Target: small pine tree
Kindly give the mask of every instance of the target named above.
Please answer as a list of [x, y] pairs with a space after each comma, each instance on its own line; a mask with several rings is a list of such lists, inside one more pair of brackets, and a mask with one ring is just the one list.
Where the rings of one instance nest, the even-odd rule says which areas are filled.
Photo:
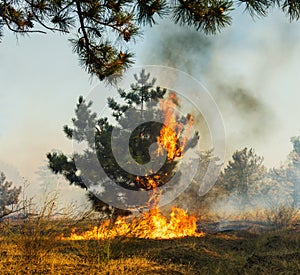
[[253, 200], [256, 196], [260, 194], [263, 189], [267, 171], [263, 163], [263, 157], [258, 156], [253, 149], [245, 148], [241, 150], [238, 150], [233, 154], [232, 159], [225, 168], [220, 178], [222, 184], [230, 197], [234, 199], [234, 201], [237, 205], [239, 210], [244, 210], [248, 206], [252, 206], [254, 202]]
[[19, 196], [21, 192], [22, 188], [12, 187], [13, 183], [6, 180], [6, 176], [2, 171], [0, 174], [0, 220], [4, 217], [9, 215], [18, 210], [13, 208], [18, 204], [19, 200]]
[[[64, 127], [64, 131], [69, 139], [73, 139], [77, 142], [85, 141], [92, 151], [96, 151], [97, 157], [96, 160], [90, 150], [85, 150], [83, 154], [74, 154], [71, 159], [62, 153], [50, 153], [47, 155], [49, 162], [49, 167], [56, 173], [62, 174], [70, 183], [85, 188], [100, 185], [107, 181], [107, 176], [114, 183], [107, 188], [106, 201], [108, 201], [116, 196], [117, 191], [114, 187], [117, 185], [132, 191], [150, 190], [163, 185], [171, 179], [176, 171], [177, 160], [175, 156], [171, 158], [168, 157], [161, 168], [156, 173], [145, 175], [142, 170], [141, 176], [128, 172], [119, 165], [114, 155], [111, 140], [113, 130], [119, 137], [130, 132], [129, 149], [131, 157], [127, 157], [126, 152], [127, 148], [121, 144], [116, 145], [119, 156], [124, 156], [123, 163], [136, 162], [140, 164], [148, 163], [151, 159], [149, 152], [150, 145], [156, 142], [161, 130], [164, 125], [157, 120], [162, 114], [158, 104], [164, 97], [167, 91], [159, 87], [155, 87], [155, 79], [151, 79], [149, 74], [142, 70], [140, 74], [134, 76], [136, 82], [131, 84], [130, 90], [126, 91], [122, 89], [118, 90], [122, 103], [118, 102], [112, 98], [108, 98], [108, 106], [112, 112], [112, 116], [115, 122], [113, 126], [107, 117], [97, 118], [97, 114], [91, 111], [92, 102], [87, 102], [80, 96], [75, 112], [76, 117], [72, 119], [73, 125], [73, 129], [67, 126]], [[107, 204], [100, 201], [95, 192], [90, 192], [88, 196], [96, 210], [109, 209]], [[81, 172], [86, 174], [79, 175], [75, 162], [87, 163], [88, 168]], [[148, 122], [143, 123], [137, 127], [133, 127], [137, 117], [143, 118]], [[195, 146], [199, 135], [195, 134], [188, 143], [190, 147]], [[127, 214], [128, 212], [117, 209], [110, 208], [115, 215]], [[99, 175], [98, 162], [100, 162], [105, 173]], [[176, 118], [184, 123], [188, 122], [188, 116]], [[88, 183], [83, 181], [83, 177], [89, 179]], [[136, 195], [141, 196], [141, 191]]]

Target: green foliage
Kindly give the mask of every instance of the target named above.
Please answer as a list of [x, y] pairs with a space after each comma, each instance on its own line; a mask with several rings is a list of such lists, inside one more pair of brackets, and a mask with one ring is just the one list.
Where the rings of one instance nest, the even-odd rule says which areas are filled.
[[162, 18], [167, 15], [168, 15], [168, 5], [167, 1], [163, 0], [137, 0], [136, 6], [137, 16], [137, 21], [142, 24], [145, 25], [149, 24], [151, 26], [156, 23], [156, 22], [153, 16], [156, 14], [161, 18]]
[[300, 208], [300, 136], [296, 137], [290, 138], [293, 145], [293, 149], [291, 153], [289, 154], [288, 159], [288, 163], [286, 169], [286, 177], [287, 181], [291, 183], [290, 194], [292, 198], [292, 206], [296, 208]]
[[227, 13], [232, 10], [233, 2], [225, 0], [217, 0], [213, 1], [209, 0], [201, 1], [194, 1], [190, 0], [184, 1], [177, 1], [180, 3], [172, 9], [175, 11], [173, 16], [175, 23], [179, 23], [182, 25], [187, 25], [195, 27], [197, 30], [201, 30], [207, 33], [215, 33], [219, 31], [226, 26], [230, 25], [231, 21], [231, 17]]
[[225, 202], [234, 203], [233, 206], [237, 206], [238, 210], [245, 210], [246, 207], [259, 207], [268, 209], [268, 213], [276, 218], [280, 219], [280, 215], [287, 209], [299, 209], [300, 199], [300, 137], [293, 137], [291, 141], [293, 145], [293, 150], [291, 151], [285, 164], [278, 168], [266, 169], [263, 164], [263, 158], [255, 154], [254, 150], [245, 148], [241, 150], [236, 151], [220, 176], [216, 186], [220, 185], [221, 190], [225, 191], [226, 196], [216, 198], [214, 203], [218, 204], [218, 199], [222, 198], [221, 206]]
[[[142, 32], [141, 27], [145, 25], [151, 26], [157, 22], [157, 18], [164, 19], [171, 17], [175, 23], [193, 27], [208, 34], [215, 34], [231, 24], [232, 19], [230, 14], [235, 8], [233, 1], [229, 0], [138, 0], [88, 0], [84, 1], [76, 0], [35, 0], [31, 1], [19, 0], [0, 0], [0, 39], [5, 29], [18, 34], [56, 32], [65, 34], [70, 33], [74, 36], [70, 40], [73, 46], [73, 50], [79, 57], [81, 66], [90, 74], [102, 80], [113, 74], [119, 75], [132, 64], [134, 54], [124, 45], [130, 41], [134, 41]], [[267, 0], [239, 0], [237, 4], [244, 7], [252, 16], [266, 16], [269, 10], [277, 4], [287, 15], [292, 20], [299, 20], [300, 14], [300, 6], [297, 0], [279, 0], [275, 1]]]
[[269, 173], [269, 177], [271, 181], [268, 192], [269, 196], [273, 198], [280, 204], [290, 204], [293, 200], [292, 196], [293, 190], [293, 183], [288, 180], [288, 172], [286, 168], [287, 167], [279, 167], [281, 168], [276, 168], [270, 169]]
[[297, 20], [299, 20], [300, 16], [300, 5], [299, 1], [295, 0], [286, 0], [281, 4], [282, 9], [286, 14], [286, 15], [290, 17], [290, 21]]
[[18, 205], [19, 200], [19, 196], [21, 192], [22, 188], [12, 187], [13, 183], [6, 180], [6, 176], [1, 171], [0, 176], [0, 220], [4, 217], [11, 214], [11, 213], [15, 212], [14, 206]]
[[[63, 175], [70, 183], [91, 190], [102, 184], [110, 184], [104, 187], [107, 201], [116, 197], [117, 191], [116, 185], [133, 191], [150, 190], [163, 185], [171, 179], [176, 171], [177, 157], [167, 158], [160, 169], [152, 175], [148, 170], [144, 171], [140, 171], [140, 176], [130, 173], [121, 167], [115, 157], [112, 146], [112, 135], [113, 131], [119, 137], [130, 132], [129, 147], [130, 156], [125, 153], [129, 151], [124, 144], [117, 144], [117, 151], [119, 156], [124, 156], [123, 163], [132, 164], [136, 162], [140, 164], [145, 164], [152, 160], [148, 150], [152, 144], [156, 142], [164, 125], [159, 122], [162, 117], [162, 113], [159, 107], [159, 103], [164, 97], [167, 91], [155, 85], [155, 79], [151, 79], [149, 75], [143, 69], [139, 75], [134, 75], [135, 83], [132, 83], [129, 90], [117, 89], [121, 99], [117, 102], [114, 98], [108, 98], [108, 106], [111, 111], [111, 118], [105, 117], [98, 118], [96, 113], [91, 110], [92, 102], [87, 102], [80, 96], [75, 111], [76, 117], [72, 119], [73, 128], [64, 125], [64, 131], [68, 137], [79, 143], [84, 142], [87, 144], [87, 149], [80, 153], [76, 152], [70, 157], [62, 153], [48, 153], [47, 157], [49, 162], [49, 166], [52, 171]], [[93, 208], [100, 211], [107, 210], [112, 214], [117, 215], [123, 212], [119, 209], [116, 211], [101, 201], [97, 197], [97, 192], [91, 192], [87, 195], [93, 203]], [[199, 135], [195, 134], [189, 141], [186, 149], [194, 147], [197, 143]], [[135, 126], [137, 116], [143, 118], [147, 122]], [[177, 117], [177, 121], [181, 121], [184, 125], [188, 122], [188, 117]], [[76, 166], [76, 163], [84, 163], [84, 169], [79, 166], [80, 172]], [[99, 172], [99, 161], [104, 172]], [[107, 176], [113, 183], [107, 183]], [[140, 192], [136, 195], [146, 194], [148, 192]], [[95, 158], [93, 151], [97, 152]]]
[[114, 119], [119, 120], [122, 115], [130, 108], [140, 106], [141, 113], [143, 113], [145, 103], [150, 103], [150, 101], [156, 103], [165, 96], [166, 91], [165, 89], [161, 89], [157, 86], [156, 89], [152, 89], [156, 81], [154, 77], [151, 81], [149, 81], [150, 75], [145, 73], [143, 69], [138, 77], [136, 74], [134, 76], [136, 83], [131, 84], [131, 90], [127, 92], [122, 89], [119, 89], [118, 92], [125, 103], [124, 105], [119, 104], [112, 98], [108, 98], [108, 104], [109, 108], [113, 110], [112, 116], [116, 118]]
[[58, 174], [58, 173], [63, 175], [70, 183], [71, 184], [75, 184], [83, 188], [86, 188], [80, 177], [76, 175], [77, 168], [76, 167], [74, 160], [69, 158], [65, 155], [62, 153], [55, 152], [51, 153], [48, 153], [47, 156], [49, 163], [49, 167], [54, 173]]
[[270, 0], [247, 0], [249, 1], [240, 0], [240, 3], [238, 4], [242, 5], [243, 2], [245, 6], [245, 10], [248, 11], [251, 16], [266, 16], [270, 7], [274, 4], [274, 1]]
[[263, 158], [257, 155], [253, 149], [244, 148], [235, 152], [232, 157], [221, 176], [221, 180], [224, 187], [227, 191], [230, 196], [234, 198], [240, 210], [245, 208], [245, 207], [253, 204], [253, 198], [261, 193], [265, 184], [264, 181], [265, 180], [267, 171], [263, 164]]
[[293, 145], [293, 149], [290, 153], [287, 161], [285, 165], [278, 169], [274, 169], [270, 170], [269, 174], [271, 181], [271, 188], [270, 193], [276, 198], [278, 202], [282, 204], [287, 205], [293, 208], [299, 208], [300, 204], [300, 137], [292, 137], [291, 141]]

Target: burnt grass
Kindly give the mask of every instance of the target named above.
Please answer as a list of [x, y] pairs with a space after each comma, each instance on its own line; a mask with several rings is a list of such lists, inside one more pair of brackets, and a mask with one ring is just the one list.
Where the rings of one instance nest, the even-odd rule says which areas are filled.
[[300, 274], [300, 263], [299, 228], [285, 229], [256, 233], [245, 230], [222, 232], [207, 234], [203, 237], [190, 237], [168, 240], [151, 240], [147, 239], [123, 238], [101, 241], [92, 240], [80, 241], [58, 240], [50, 244], [50, 248], [44, 251], [45, 247], [40, 246], [34, 247], [36, 253], [29, 257], [25, 254], [31, 252], [26, 250], [20, 250], [23, 244], [16, 242], [9, 236], [2, 238], [0, 245], [0, 274], [122, 274], [242, 274]]
[[139, 240], [141, 239], [129, 240], [116, 244], [116, 252], [115, 257], [123, 256], [128, 257], [139, 254], [150, 255], [153, 260], [161, 264], [172, 263], [186, 266], [190, 266], [190, 274], [253, 274], [257, 273], [268, 274], [300, 274], [300, 261], [299, 232], [295, 231], [284, 231], [260, 234], [258, 235], [243, 231], [240, 232], [216, 233], [201, 238], [193, 237], [171, 240]]

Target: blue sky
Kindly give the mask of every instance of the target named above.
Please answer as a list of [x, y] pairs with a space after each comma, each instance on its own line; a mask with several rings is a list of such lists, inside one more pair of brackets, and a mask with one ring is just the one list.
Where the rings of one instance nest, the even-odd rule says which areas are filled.
[[[299, 23], [289, 23], [288, 19], [278, 12], [273, 12], [269, 17], [253, 21], [248, 14], [236, 13], [232, 25], [221, 34], [211, 38], [215, 41], [209, 52], [209, 64], [202, 65], [208, 60], [195, 50], [185, 56], [183, 48], [181, 59], [187, 61], [173, 65], [191, 74], [202, 82], [215, 98], [223, 115], [227, 136], [227, 158], [236, 149], [246, 146], [255, 148], [257, 152], [265, 157], [265, 163], [270, 167], [279, 165], [285, 158], [291, 149], [289, 138], [300, 134], [299, 116], [300, 82], [299, 74], [300, 70], [300, 40]], [[89, 76], [79, 66], [77, 56], [73, 53], [65, 36], [53, 34], [16, 38], [12, 33], [6, 33], [0, 46], [0, 67], [1, 95], [0, 124], [0, 164], [13, 176], [13, 170], [33, 182], [36, 177], [35, 173], [39, 166], [44, 165], [46, 153], [55, 148], [72, 153], [72, 143], [64, 137], [62, 130], [63, 125], [70, 124], [76, 102], [79, 95], [87, 96], [92, 87], [97, 84], [97, 80], [91, 81]], [[188, 30], [178, 27], [170, 27], [166, 22], [145, 32], [144, 39], [140, 39], [135, 43], [137, 65], [165, 65], [160, 59], [158, 51], [167, 31], [179, 36]], [[260, 121], [260, 115], [240, 113], [234, 104], [226, 95], [226, 91], [215, 85], [221, 82], [225, 85], [239, 85], [244, 88], [265, 107], [268, 113], [268, 118]], [[260, 134], [259, 123], [267, 130]]]

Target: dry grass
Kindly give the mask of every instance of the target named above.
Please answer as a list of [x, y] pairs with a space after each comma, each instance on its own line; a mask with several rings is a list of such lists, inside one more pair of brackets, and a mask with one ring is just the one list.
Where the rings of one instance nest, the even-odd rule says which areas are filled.
[[[225, 222], [236, 221], [250, 221], [259, 223], [264, 224], [273, 228], [274, 229], [287, 229], [292, 227], [300, 221], [300, 210], [285, 204], [281, 204], [277, 205], [273, 205], [267, 208], [261, 209], [260, 208], [242, 212], [237, 214], [227, 214], [217, 215], [213, 213], [208, 212], [205, 217], [206, 222], [216, 222], [221, 221]], [[203, 220], [202, 216], [199, 217]]]
[[[44, 205], [37, 217], [30, 217], [26, 220], [7, 223], [0, 223], [0, 274], [103, 274], [107, 275], [166, 274], [185, 274], [189, 275], [198, 274], [299, 274], [300, 266], [300, 234], [299, 222], [295, 222], [296, 226], [290, 227], [279, 227], [272, 231], [257, 233], [246, 231], [236, 231], [208, 234], [203, 237], [191, 237], [169, 240], [160, 240], [138, 239], [125, 237], [108, 240], [81, 240], [73, 241], [60, 239], [62, 234], [69, 235], [74, 224], [82, 231], [95, 226], [95, 220], [86, 219], [74, 222], [68, 215], [54, 220], [50, 218], [53, 211], [53, 204], [51, 200]], [[283, 216], [280, 211], [278, 220]]]
[[98, 253], [96, 253], [95, 247], [91, 246], [87, 247], [86, 242], [74, 243], [68, 241], [68, 243], [63, 242], [58, 245], [55, 253], [48, 253], [46, 257], [38, 261], [27, 261], [29, 258], [24, 258], [16, 246], [8, 241], [3, 241], [0, 246], [0, 253], [1, 257], [0, 264], [0, 274], [106, 274], [133, 274], [189, 274], [189, 266], [179, 264], [167, 263], [169, 264], [160, 263], [154, 260], [148, 255], [134, 255], [126, 257], [122, 257], [109, 259], [102, 258], [103, 254], [104, 244], [98, 244]]
[[47, 249], [39, 260], [29, 257], [10, 236], [3, 237], [0, 246], [0, 274], [117, 274], [228, 274], [297, 274], [300, 269], [299, 229], [294, 229], [258, 234], [253, 234], [245, 231], [211, 234], [201, 238], [193, 237], [170, 240], [150, 240], [126, 238], [107, 241], [75, 241], [57, 240], [51, 249], [44, 247], [39, 249]]

